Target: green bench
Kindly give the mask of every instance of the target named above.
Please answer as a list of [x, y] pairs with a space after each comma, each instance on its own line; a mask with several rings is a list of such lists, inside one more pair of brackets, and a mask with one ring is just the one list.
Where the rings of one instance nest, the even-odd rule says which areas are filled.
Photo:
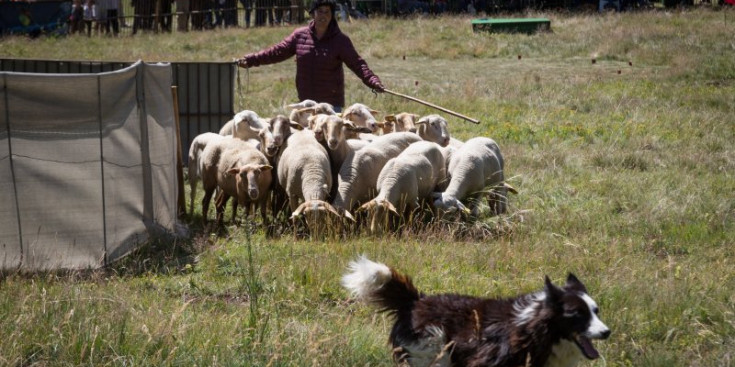
[[513, 18], [503, 19], [482, 18], [472, 20], [472, 27], [474, 32], [483, 31], [491, 32], [522, 33], [531, 34], [540, 31], [546, 31], [550, 30], [550, 20], [545, 18], [525, 18], [511, 19]]

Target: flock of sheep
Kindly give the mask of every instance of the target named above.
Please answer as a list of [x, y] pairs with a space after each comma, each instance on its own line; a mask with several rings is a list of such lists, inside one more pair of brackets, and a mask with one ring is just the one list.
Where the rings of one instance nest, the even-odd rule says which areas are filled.
[[507, 193], [516, 191], [504, 181], [503, 158], [496, 142], [486, 137], [476, 137], [463, 142], [450, 136], [447, 121], [436, 113], [422, 117], [409, 113], [386, 115], [380, 123], [374, 116], [379, 113], [360, 103], [353, 104], [338, 115], [330, 104], [305, 101], [287, 106], [291, 111], [289, 118], [282, 115], [266, 119], [249, 110], [240, 111], [217, 133], [203, 133], [193, 139], [188, 156], [188, 176], [190, 187], [190, 214], [193, 210], [197, 183], [201, 180], [204, 192], [202, 203], [202, 217], [206, 224], [212, 196], [217, 192], [215, 203], [217, 224], [222, 225], [225, 206], [230, 197], [234, 197], [232, 218], [235, 220], [238, 206], [243, 206], [248, 217], [251, 206], [260, 210], [263, 225], [269, 229], [269, 208], [271, 218], [289, 218], [296, 225], [304, 224], [307, 230], [316, 231], [327, 226], [334, 228], [334, 223], [356, 222], [369, 224], [370, 232], [385, 231], [421, 212], [440, 218], [453, 213], [461, 216], [478, 215], [478, 197], [486, 198], [494, 215], [506, 212]]

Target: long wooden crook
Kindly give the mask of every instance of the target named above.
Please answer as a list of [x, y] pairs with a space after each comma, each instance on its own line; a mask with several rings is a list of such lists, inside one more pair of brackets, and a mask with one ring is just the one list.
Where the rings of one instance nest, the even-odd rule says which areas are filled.
[[447, 113], [471, 122], [477, 124], [481, 121], [466, 116], [437, 105], [411, 96], [385, 89], [384, 88], [384, 92], [394, 95], [416, 102], [420, 103]]

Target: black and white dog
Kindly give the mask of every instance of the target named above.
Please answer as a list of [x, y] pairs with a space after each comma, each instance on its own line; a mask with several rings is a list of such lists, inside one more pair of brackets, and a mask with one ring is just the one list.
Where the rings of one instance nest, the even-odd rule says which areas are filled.
[[389, 339], [394, 347], [394, 356], [398, 362], [415, 366], [575, 366], [583, 355], [589, 359], [599, 358], [599, 354], [592, 344], [591, 339], [607, 339], [612, 331], [598, 318], [598, 307], [583, 285], [573, 274], [569, 274], [565, 286], [555, 286], [546, 276], [544, 289], [534, 293], [506, 299], [489, 299], [454, 294], [424, 295], [415, 288], [410, 278], [383, 264], [361, 257], [349, 265], [349, 271], [342, 279], [342, 285], [356, 297], [374, 305], [394, 316], [395, 320]]

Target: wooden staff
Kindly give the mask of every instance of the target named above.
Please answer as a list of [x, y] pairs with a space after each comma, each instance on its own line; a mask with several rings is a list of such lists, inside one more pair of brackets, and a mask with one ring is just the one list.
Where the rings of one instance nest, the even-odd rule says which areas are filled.
[[384, 92], [404, 98], [412, 101], [417, 102], [444, 112], [471, 122], [477, 124], [481, 121], [466, 116], [437, 105], [417, 98], [393, 91], [384, 88]]

